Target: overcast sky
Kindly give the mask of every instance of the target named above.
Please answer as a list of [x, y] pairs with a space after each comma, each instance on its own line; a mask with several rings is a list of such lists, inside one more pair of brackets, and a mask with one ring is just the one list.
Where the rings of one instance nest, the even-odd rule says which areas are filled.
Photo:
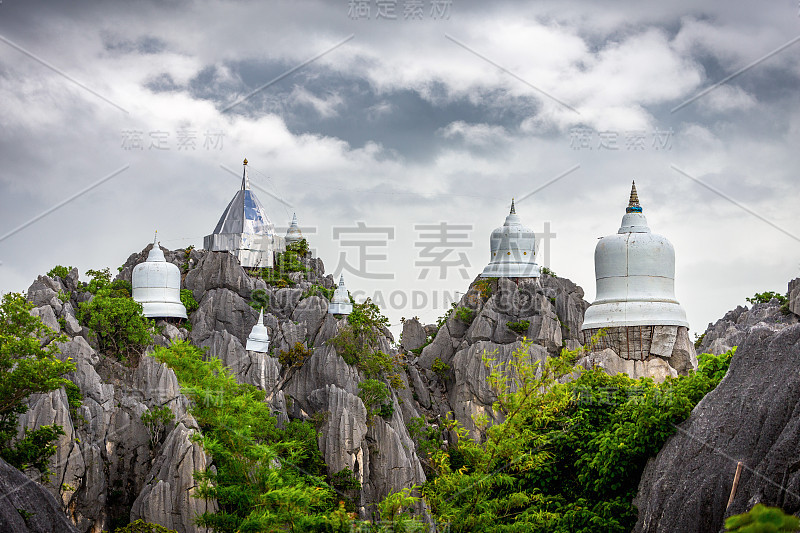
[[[116, 267], [147, 245], [156, 229], [165, 248], [201, 247], [239, 185], [242, 158], [249, 158], [253, 187], [277, 227], [285, 228], [294, 210], [310, 242], [331, 273], [345, 272], [349, 290], [360, 297], [375, 295], [394, 324], [403, 316], [433, 321], [487, 264], [490, 230], [502, 224], [513, 196], [523, 221], [539, 233], [553, 233], [539, 252], [539, 262], [582, 286], [591, 302], [595, 292], [593, 253], [597, 238], [617, 231], [634, 178], [652, 231], [669, 237], [677, 252], [676, 290], [695, 333], [759, 290], [785, 291], [788, 280], [800, 276], [800, 213], [798, 209], [800, 22], [797, 1], [535, 2], [402, 0], [225, 2], [46, 2], [2, 0], [0, 14], [0, 291], [21, 291], [55, 264], [87, 268]], [[446, 245], [438, 245], [424, 224], [449, 227]]]

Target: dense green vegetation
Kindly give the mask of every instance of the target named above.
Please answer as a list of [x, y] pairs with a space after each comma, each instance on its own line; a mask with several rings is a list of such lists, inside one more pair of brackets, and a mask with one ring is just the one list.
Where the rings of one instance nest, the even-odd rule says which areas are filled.
[[294, 420], [280, 429], [263, 392], [252, 386], [239, 384], [219, 359], [211, 357], [205, 360], [203, 351], [186, 342], [177, 341], [169, 348], [157, 347], [152, 356], [174, 369], [185, 394], [193, 400], [192, 412], [202, 429], [202, 435], [196, 438], [212, 456], [217, 472], [196, 472], [200, 497], [216, 499], [220, 509], [216, 512], [203, 514], [198, 521], [200, 525], [213, 528], [218, 533], [274, 531], [352, 531], [354, 526], [359, 531], [403, 531], [395, 527], [416, 523], [402, 510], [413, 504], [413, 499], [407, 492], [389, 496], [380, 512], [392, 516], [383, 524], [374, 526], [357, 522], [354, 514], [338, 499], [333, 487], [338, 485], [348, 490], [354, 489], [351, 471], [340, 472], [326, 479], [326, 468], [317, 446], [317, 432], [310, 423]]
[[475, 421], [485, 436], [478, 442], [454, 422], [443, 422], [459, 434], [458, 443], [443, 451], [436, 443], [436, 437], [418, 427], [415, 433], [425, 435], [420, 451], [434, 472], [422, 491], [441, 525], [449, 524], [450, 531], [468, 531], [627, 532], [635, 523], [636, 511], [631, 503], [647, 458], [655, 455], [680, 422], [686, 419], [694, 405], [722, 379], [733, 352], [719, 356], [701, 355], [698, 372], [657, 384], [646, 378], [634, 380], [624, 375], [609, 376], [600, 370], [583, 371], [571, 383], [558, 383], [558, 378], [575, 370], [571, 365], [577, 354], [565, 351], [560, 358], [550, 358], [544, 365], [529, 362], [528, 346], [522, 346], [508, 365], [500, 365], [487, 356], [484, 361], [493, 368], [489, 381], [498, 398], [494, 408], [505, 415], [505, 422], [491, 426], [485, 417]]
[[142, 306], [131, 298], [132, 289], [130, 283], [123, 280], [111, 281], [109, 268], [102, 270], [88, 270], [87, 274], [91, 276], [91, 280], [84, 288], [94, 295], [90, 301], [79, 303], [77, 317], [80, 323], [91, 330], [100, 350], [109, 355], [113, 355], [124, 361], [133, 356], [137, 357], [143, 353], [147, 345], [152, 342], [152, 336], [155, 331], [154, 322], [142, 316]]
[[[49, 458], [56, 452], [55, 442], [63, 432], [61, 426], [42, 426], [34, 430], [26, 430], [22, 439], [16, 440], [18, 417], [29, 409], [24, 401], [31, 394], [49, 392], [72, 383], [63, 376], [76, 368], [71, 359], [61, 360], [56, 355], [60, 352], [54, 341], [65, 341], [65, 337], [57, 336], [42, 323], [41, 319], [30, 314], [32, 306], [23, 295], [16, 293], [3, 294], [0, 304], [0, 456], [10, 464], [22, 470], [32, 467], [37, 468], [45, 481], [50, 473], [48, 465]], [[43, 348], [40, 338], [54, 339]]]
[[187, 315], [195, 311], [200, 307], [194, 296], [192, 291], [187, 289], [182, 289], [180, 292], [180, 299], [182, 303], [186, 309]]
[[521, 320], [517, 322], [507, 322], [506, 325], [509, 329], [521, 335], [525, 334], [530, 326], [530, 322], [526, 320]]

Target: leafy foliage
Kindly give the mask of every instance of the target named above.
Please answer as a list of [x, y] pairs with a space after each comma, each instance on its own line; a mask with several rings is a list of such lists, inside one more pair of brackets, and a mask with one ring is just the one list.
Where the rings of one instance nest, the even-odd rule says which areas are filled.
[[256, 289], [251, 292], [249, 305], [255, 309], [260, 310], [269, 308], [269, 294], [263, 289]]
[[471, 324], [474, 319], [475, 315], [475, 311], [471, 308], [462, 306], [463, 307], [458, 307], [455, 311], [455, 318], [459, 320], [468, 325]]
[[[631, 503], [647, 459], [655, 455], [680, 422], [689, 416], [693, 406], [721, 380], [732, 354], [717, 356], [701, 355], [698, 372], [657, 384], [646, 378], [634, 380], [623, 374], [610, 376], [599, 370], [584, 371], [571, 365], [578, 354], [564, 349], [560, 357], [533, 362], [528, 354], [530, 343], [525, 343], [505, 365], [484, 355], [484, 362], [491, 370], [489, 382], [498, 399], [492, 408], [503, 415], [504, 423], [490, 425], [487, 417], [477, 417], [475, 423], [485, 436], [483, 441], [474, 441], [457, 423], [443, 421], [444, 426], [458, 433], [458, 443], [443, 451], [428, 445], [433, 474], [422, 490], [440, 524], [449, 524], [451, 531], [552, 531], [559, 532], [630, 531], [637, 516]], [[561, 384], [558, 378], [575, 371], [575, 380]]]
[[57, 265], [47, 272], [47, 276], [51, 278], [59, 278], [64, 279], [68, 277], [69, 273], [74, 267], [71, 266], [67, 267], [61, 265]]
[[306, 239], [302, 239], [300, 240], [286, 245], [286, 251], [294, 253], [301, 257], [305, 257], [309, 251], [309, 247], [308, 243]]
[[524, 335], [528, 330], [530, 326], [530, 322], [526, 320], [521, 320], [517, 322], [507, 322], [506, 325], [509, 329], [519, 334]]
[[190, 314], [198, 309], [199, 305], [194, 296], [192, 291], [187, 289], [181, 289], [180, 294], [180, 299], [182, 303], [186, 309], [187, 314]]
[[452, 315], [457, 306], [457, 302], [453, 302], [447, 312], [442, 316], [437, 319], [437, 332], [443, 326]]
[[729, 517], [725, 522], [725, 531], [736, 533], [763, 533], [794, 532], [800, 529], [800, 519], [794, 516], [786, 514], [783, 510], [777, 507], [768, 507], [758, 503], [749, 512]]
[[541, 273], [547, 275], [552, 276], [550, 277], [556, 278], [558, 277], [556, 273], [547, 267], [542, 266], [544, 267], [541, 268]]
[[494, 290], [497, 286], [499, 278], [481, 278], [473, 283], [472, 287], [480, 293], [481, 297], [485, 300], [489, 298], [492, 294]]
[[168, 427], [174, 420], [174, 415], [168, 406], [152, 407], [140, 416], [141, 420], [147, 429], [150, 436], [150, 444], [151, 448], [155, 448], [160, 442], [163, 437], [165, 432]]
[[114, 533], [178, 533], [174, 530], [168, 529], [160, 525], [147, 522], [141, 519], [139, 519], [123, 527], [120, 527], [114, 530]]
[[431, 370], [438, 375], [440, 379], [445, 379], [451, 367], [445, 363], [438, 357], [432, 362]]
[[325, 466], [317, 446], [317, 434], [312, 424], [295, 421], [288, 422], [284, 429], [279, 429], [263, 392], [250, 385], [239, 384], [219, 359], [212, 357], [205, 361], [203, 352], [187, 342], [178, 341], [169, 348], [157, 347], [152, 355], [174, 369], [184, 391], [193, 401], [192, 412], [204, 433], [198, 439], [206, 451], [212, 455], [217, 471], [196, 472], [200, 497], [216, 499], [220, 509], [216, 512], [207, 512], [198, 518], [198, 525], [211, 528], [220, 533], [243, 531], [323, 530], [330, 523], [340, 520], [349, 525], [353, 520], [346, 515], [336, 515], [332, 489], [324, 480]]
[[[27, 411], [28, 407], [24, 401], [30, 394], [50, 392], [70, 383], [63, 375], [76, 369], [70, 357], [63, 361], [57, 357], [59, 350], [54, 341], [43, 347], [40, 338], [53, 338], [53, 332], [42, 323], [41, 319], [30, 314], [33, 306], [20, 293], [6, 293], [0, 301], [0, 456], [12, 465], [20, 469], [35, 467], [46, 477], [49, 473], [48, 461], [55, 451], [54, 441], [64, 432], [60, 426], [43, 426], [31, 431], [25, 431], [23, 438], [13, 443], [17, 433], [18, 416]], [[63, 342], [67, 340], [63, 335], [52, 340]]]
[[281, 351], [278, 357], [280, 363], [285, 366], [292, 367], [301, 367], [306, 358], [310, 357], [311, 353], [302, 342], [296, 342], [295, 345], [286, 351]]
[[133, 355], [140, 355], [144, 350], [147, 344], [151, 343], [154, 330], [154, 326], [152, 321], [142, 316], [142, 305], [127, 296], [113, 296], [111, 287], [100, 288], [91, 301], [79, 303], [78, 318], [80, 323], [91, 329], [98, 343], [100, 350], [106, 353], [115, 355], [123, 360]]
[[302, 295], [301, 298], [306, 298], [312, 296], [320, 296], [328, 300], [332, 300], [335, 289], [331, 288], [331, 289], [326, 288], [323, 286], [314, 284], [306, 290]]
[[773, 299], [777, 299], [780, 304], [786, 303], [788, 299], [787, 297], [778, 293], [771, 291], [765, 291], [767, 292], [757, 293], [751, 298], [746, 298], [747, 302], [752, 304], [763, 303], [769, 303]]
[[393, 406], [391, 393], [388, 386], [382, 382], [374, 379], [368, 379], [358, 383], [359, 391], [358, 396], [361, 398], [367, 410], [367, 416], [370, 420], [374, 415], [379, 414], [385, 418], [391, 418], [394, 410]]

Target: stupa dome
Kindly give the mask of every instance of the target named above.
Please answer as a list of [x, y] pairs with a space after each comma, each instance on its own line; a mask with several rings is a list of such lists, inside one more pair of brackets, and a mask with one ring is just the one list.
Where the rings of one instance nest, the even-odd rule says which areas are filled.
[[289, 227], [286, 234], [285, 239], [286, 244], [300, 241], [304, 239], [303, 235], [298, 225], [296, 214], [297, 213], [293, 213], [293, 218]]
[[187, 318], [186, 310], [180, 299], [180, 291], [181, 277], [179, 268], [175, 265], [166, 261], [164, 254], [155, 238], [154, 243], [145, 262], [140, 263], [135, 266], [132, 273], [132, 296], [135, 301], [142, 304], [144, 316], [149, 318], [162, 317]]
[[268, 331], [263, 321], [263, 308], [262, 308], [257, 322], [253, 327], [248, 337], [246, 344], [246, 350], [265, 353], [269, 350], [269, 338]]
[[674, 290], [675, 256], [673, 245], [664, 237], [651, 232], [641, 208], [634, 182], [632, 189], [629, 204], [617, 234], [601, 238], [595, 249], [595, 263], [597, 295], [595, 302], [586, 310], [582, 330], [622, 326], [657, 325], [688, 326], [685, 312], [676, 299]]
[[349, 294], [344, 282], [343, 273], [340, 277], [339, 284], [329, 305], [328, 314], [336, 314], [349, 315], [352, 311], [353, 307], [350, 301]]
[[535, 261], [535, 235], [533, 230], [523, 225], [520, 218], [516, 213], [513, 199], [512, 198], [511, 210], [503, 225], [492, 232], [490, 239], [490, 262], [481, 273], [480, 277], [533, 278], [540, 276], [540, 267]]

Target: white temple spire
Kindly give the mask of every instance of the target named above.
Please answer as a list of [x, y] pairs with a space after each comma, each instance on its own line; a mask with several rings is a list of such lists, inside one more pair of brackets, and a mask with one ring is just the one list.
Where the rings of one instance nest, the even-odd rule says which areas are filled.
[[338, 287], [335, 291], [332, 299], [329, 305], [328, 313], [336, 315], [349, 315], [352, 311], [353, 306], [350, 300], [349, 294], [345, 284], [343, 275], [341, 273]]
[[263, 307], [262, 307], [259, 314], [259, 318], [249, 334], [246, 344], [246, 350], [264, 353], [268, 352], [269, 348], [269, 338], [268, 331], [264, 323], [264, 318]]

